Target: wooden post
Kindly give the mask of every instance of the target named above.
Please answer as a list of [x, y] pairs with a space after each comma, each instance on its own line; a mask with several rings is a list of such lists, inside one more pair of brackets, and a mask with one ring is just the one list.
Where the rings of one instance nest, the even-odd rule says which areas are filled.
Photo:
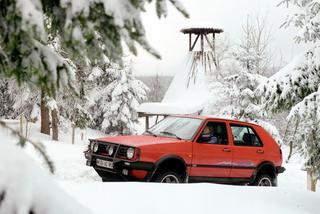
[[313, 172], [312, 169], [307, 169], [307, 189], [314, 192], [316, 191], [316, 187], [317, 179], [313, 178], [315, 177]]
[[192, 35], [193, 34], [189, 33], [189, 51], [192, 51]]
[[145, 127], [145, 129], [148, 130], [149, 128], [149, 117], [150, 116], [146, 115], [146, 119], [145, 124], [146, 122]]
[[205, 52], [204, 51], [204, 43], [203, 34], [201, 34], [201, 53]]

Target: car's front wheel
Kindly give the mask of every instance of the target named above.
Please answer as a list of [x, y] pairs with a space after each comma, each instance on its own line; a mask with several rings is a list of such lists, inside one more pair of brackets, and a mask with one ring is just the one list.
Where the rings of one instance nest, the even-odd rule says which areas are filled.
[[267, 186], [271, 187], [272, 186], [276, 186], [276, 184], [275, 179], [274, 179], [270, 176], [266, 174], [263, 174], [258, 176], [253, 184], [255, 186]]
[[165, 171], [160, 173], [155, 177], [154, 182], [163, 183], [182, 183], [183, 181], [182, 177], [177, 172], [173, 171]]

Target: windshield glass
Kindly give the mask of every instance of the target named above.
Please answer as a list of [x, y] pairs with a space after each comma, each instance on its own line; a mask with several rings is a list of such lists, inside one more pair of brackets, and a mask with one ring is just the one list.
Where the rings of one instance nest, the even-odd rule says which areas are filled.
[[152, 127], [146, 132], [145, 133], [159, 136], [174, 137], [180, 139], [191, 140], [196, 131], [200, 125], [202, 121], [201, 119], [190, 118], [178, 117], [169, 116], [164, 119]]

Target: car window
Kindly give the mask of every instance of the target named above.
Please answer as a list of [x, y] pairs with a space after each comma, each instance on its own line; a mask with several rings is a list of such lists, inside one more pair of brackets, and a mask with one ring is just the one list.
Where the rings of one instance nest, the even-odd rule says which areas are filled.
[[259, 147], [263, 146], [262, 142], [251, 127], [239, 125], [235, 125], [231, 124], [231, 127], [234, 145], [239, 146], [255, 146]]
[[227, 145], [228, 143], [228, 137], [226, 124], [221, 122], [208, 122], [202, 132], [197, 141], [197, 142], [202, 143], [214, 144]]
[[150, 133], [158, 136], [175, 137], [187, 140], [191, 140], [199, 126], [201, 125], [202, 121], [201, 119], [192, 118], [184, 117], [180, 117], [168, 116], [158, 123], [156, 124], [152, 127], [145, 133]]

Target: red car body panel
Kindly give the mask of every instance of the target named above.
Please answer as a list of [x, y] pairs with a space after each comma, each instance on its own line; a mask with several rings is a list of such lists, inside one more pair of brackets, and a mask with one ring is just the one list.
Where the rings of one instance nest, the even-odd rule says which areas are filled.
[[[157, 164], [163, 160], [170, 157], [177, 157], [185, 163], [187, 171], [188, 177], [231, 178], [249, 178], [255, 175], [257, 170], [262, 163], [267, 163], [276, 168], [281, 167], [282, 161], [282, 155], [279, 146], [271, 136], [260, 126], [253, 124], [234, 120], [220, 119], [202, 116], [177, 116], [180, 117], [186, 117], [202, 119], [203, 122], [197, 131], [193, 139], [189, 140], [180, 140], [174, 137], [164, 137], [148, 135], [135, 135], [123, 136], [105, 137], [96, 139], [94, 141], [118, 144], [136, 148], [140, 151], [136, 160], [140, 163], [150, 163], [154, 166], [151, 170], [156, 170]], [[222, 122], [226, 124], [228, 136], [228, 145], [223, 145], [200, 143], [196, 142], [205, 126], [208, 121], [213, 122]], [[261, 140], [263, 146], [259, 147], [253, 146], [240, 146], [234, 145], [231, 127], [232, 124], [251, 127]], [[139, 169], [130, 169], [129, 175], [138, 180], [144, 180], [150, 173], [150, 169]]]

